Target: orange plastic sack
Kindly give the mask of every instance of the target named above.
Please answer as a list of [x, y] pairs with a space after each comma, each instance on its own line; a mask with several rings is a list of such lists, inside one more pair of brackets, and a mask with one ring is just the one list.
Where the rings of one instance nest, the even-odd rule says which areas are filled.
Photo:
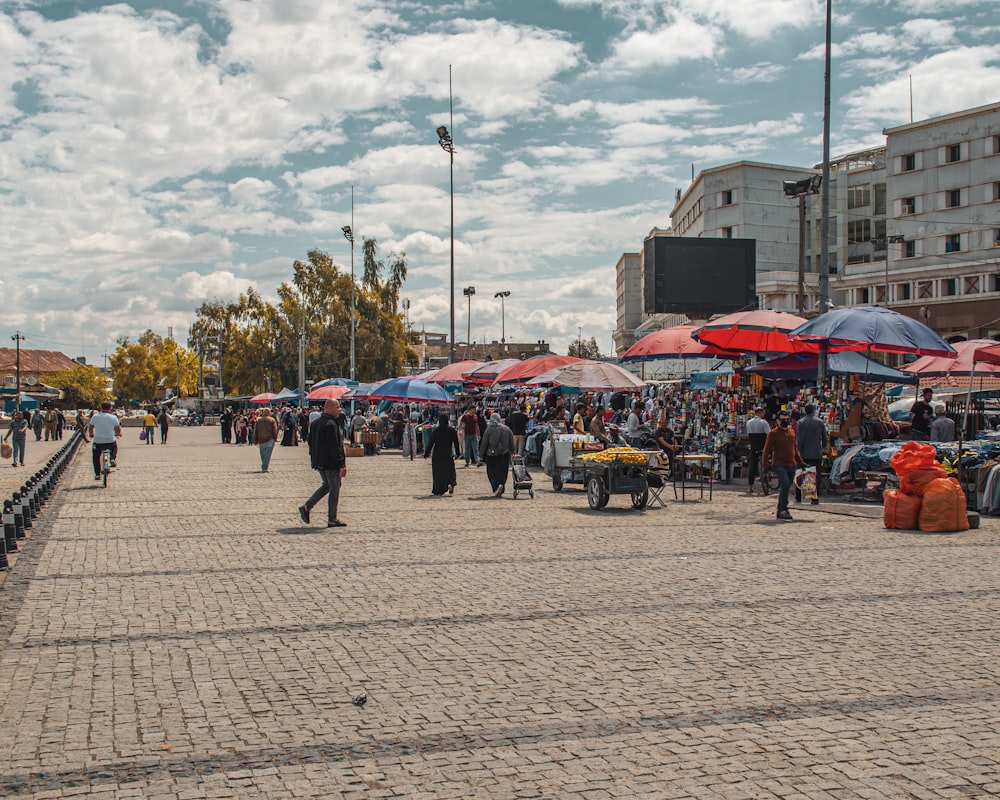
[[884, 527], [890, 529], [917, 529], [919, 525], [919, 520], [922, 501], [922, 497], [906, 494], [899, 490], [890, 489], [883, 492], [884, 506]]
[[968, 530], [967, 505], [965, 495], [958, 481], [952, 478], [939, 478], [930, 482], [925, 489], [919, 517], [919, 529], [925, 532], [954, 532]]
[[904, 444], [900, 450], [891, 457], [890, 463], [896, 475], [902, 478], [912, 470], [930, 466], [936, 462], [936, 450], [933, 445], [911, 441]]
[[922, 496], [928, 484], [933, 480], [946, 477], [947, 473], [941, 465], [936, 462], [932, 465], [911, 470], [901, 478], [900, 487], [903, 492], [911, 495]]

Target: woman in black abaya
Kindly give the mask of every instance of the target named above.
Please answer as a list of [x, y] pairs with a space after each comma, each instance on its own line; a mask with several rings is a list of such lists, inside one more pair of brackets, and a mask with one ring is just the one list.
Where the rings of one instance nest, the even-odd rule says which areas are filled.
[[440, 496], [446, 493], [451, 495], [457, 482], [457, 478], [454, 459], [458, 457], [460, 453], [458, 437], [455, 429], [450, 427], [447, 412], [442, 412], [439, 416], [438, 424], [432, 433], [429, 444], [423, 458], [431, 458], [432, 466], [432, 494]]

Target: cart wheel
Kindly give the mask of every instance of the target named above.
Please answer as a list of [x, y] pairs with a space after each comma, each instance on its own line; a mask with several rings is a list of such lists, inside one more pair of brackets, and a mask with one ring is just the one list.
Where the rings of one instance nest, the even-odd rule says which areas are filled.
[[601, 478], [597, 476], [591, 476], [587, 483], [587, 490], [588, 502], [591, 509], [596, 510], [600, 510], [608, 502], [609, 496], [606, 492]]
[[534, 496], [533, 489], [529, 489], [529, 497], [534, 500]]
[[513, 491], [513, 499], [515, 499], [516, 500], [518, 496], [518, 490], [515, 488]]
[[554, 492], [561, 492], [563, 488], [563, 482], [560, 475], [555, 475], [552, 479], [552, 484]]
[[638, 509], [642, 509], [646, 507], [648, 500], [648, 490], [645, 490], [640, 493], [632, 493], [631, 496], [633, 508]]

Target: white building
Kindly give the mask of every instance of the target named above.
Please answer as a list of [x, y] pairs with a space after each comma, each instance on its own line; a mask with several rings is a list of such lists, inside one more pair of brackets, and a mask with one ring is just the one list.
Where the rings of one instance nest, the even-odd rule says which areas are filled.
[[921, 320], [942, 334], [975, 338], [1000, 336], [1000, 102], [885, 130], [886, 200], [888, 259], [846, 265], [838, 287], [843, 291], [845, 304], [856, 305], [878, 302]]

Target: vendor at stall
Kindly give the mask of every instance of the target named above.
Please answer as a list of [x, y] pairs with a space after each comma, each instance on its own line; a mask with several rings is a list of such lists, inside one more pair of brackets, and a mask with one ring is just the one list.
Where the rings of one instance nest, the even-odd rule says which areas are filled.
[[923, 399], [914, 403], [910, 410], [911, 418], [911, 439], [917, 441], [930, 441], [931, 426], [933, 410], [932, 406], [933, 392], [932, 388], [924, 388], [922, 394]]

